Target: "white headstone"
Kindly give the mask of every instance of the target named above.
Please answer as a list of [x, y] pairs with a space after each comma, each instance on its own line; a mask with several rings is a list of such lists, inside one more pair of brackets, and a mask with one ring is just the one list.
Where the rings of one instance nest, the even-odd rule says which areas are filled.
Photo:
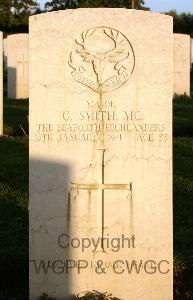
[[173, 85], [173, 25], [171, 16], [135, 10], [98, 8], [70, 10], [42, 14], [30, 17], [30, 185], [30, 299], [36, 299], [45, 292], [51, 297], [62, 299], [69, 294], [95, 290], [102, 292], [108, 292], [121, 299], [172, 300], [172, 107]]
[[7, 59], [8, 67], [8, 98], [17, 99], [25, 99], [29, 97], [28, 86], [28, 64], [29, 66], [28, 57], [29, 48], [28, 43], [29, 39], [28, 38], [28, 34], [16, 34], [12, 35], [9, 35], [7, 39], [9, 41], [7, 42], [8, 48], [8, 61]]
[[3, 41], [3, 45], [4, 59], [4, 66], [7, 71], [7, 38], [4, 38]]
[[174, 34], [174, 94], [181, 95], [185, 94], [189, 96], [190, 94], [190, 37], [189, 35], [181, 34]]

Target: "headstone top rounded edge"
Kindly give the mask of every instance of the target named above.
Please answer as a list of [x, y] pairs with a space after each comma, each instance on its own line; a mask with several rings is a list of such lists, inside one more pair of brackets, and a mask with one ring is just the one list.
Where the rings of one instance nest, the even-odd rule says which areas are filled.
[[140, 10], [123, 8], [106, 8], [100, 7], [98, 8], [84, 8], [70, 9], [62, 10], [47, 12], [31, 16], [29, 18], [30, 21], [35, 20], [41, 19], [50, 15], [58, 15], [58, 14], [62, 15], [67, 15], [71, 14], [76, 13], [87, 11], [92, 12], [107, 12], [107, 11], [111, 14], [112, 12], [121, 13], [122, 16], [124, 12], [124, 14], [130, 16], [139, 15], [150, 16], [155, 17], [153, 16], [160, 17], [166, 19], [172, 19], [173, 21], [173, 17], [172, 16], [161, 13], [144, 10]]
[[17, 38], [21, 38], [20, 37], [22, 38], [24, 37], [28, 38], [29, 36], [29, 34], [27, 33], [18, 33], [16, 34], [12, 34], [7, 36], [7, 39], [13, 39], [17, 37]]

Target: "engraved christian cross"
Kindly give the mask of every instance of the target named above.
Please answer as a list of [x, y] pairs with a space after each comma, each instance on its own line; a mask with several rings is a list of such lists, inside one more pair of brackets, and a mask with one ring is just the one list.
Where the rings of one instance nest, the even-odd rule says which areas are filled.
[[[70, 183], [70, 187], [71, 189], [84, 190], [92, 191], [93, 190], [98, 191], [100, 194], [100, 200], [101, 200], [99, 212], [99, 222], [101, 222], [101, 237], [103, 242], [104, 232], [104, 204], [105, 196], [104, 194], [105, 190], [126, 190], [132, 192], [132, 183], [126, 184], [115, 184], [105, 183], [105, 153], [106, 149], [97, 149], [101, 152], [100, 159], [101, 159], [100, 166], [100, 174], [99, 183], [87, 183], [89, 184], [83, 183]], [[103, 250], [103, 246], [102, 244], [102, 248]]]
[[21, 72], [23, 79], [25, 76], [25, 65], [29, 64], [28, 63], [28, 60], [26, 59], [24, 54], [22, 54], [22, 57], [18, 59], [17, 64], [22, 67], [22, 72]]

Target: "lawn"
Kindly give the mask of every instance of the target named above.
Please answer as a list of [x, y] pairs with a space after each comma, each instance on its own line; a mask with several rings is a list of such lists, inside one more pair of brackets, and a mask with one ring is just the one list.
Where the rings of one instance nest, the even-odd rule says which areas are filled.
[[28, 281], [28, 269], [27, 265], [28, 255], [28, 137], [5, 138], [0, 138], [0, 239], [1, 243], [0, 252], [0, 269], [1, 279], [0, 300], [8, 300], [17, 299], [24, 300], [29, 298], [24, 296], [27, 291]]
[[[4, 108], [4, 133], [8, 136], [0, 139], [0, 239], [1, 243], [0, 252], [0, 263], [1, 281], [0, 300], [28, 300], [28, 186], [28, 138], [24, 135], [28, 133], [28, 100], [17, 101], [5, 99]], [[193, 299], [193, 196], [193, 99], [182, 97], [174, 100], [174, 249], [175, 275], [174, 279], [175, 300]]]
[[193, 299], [193, 99], [189, 99], [185, 97], [182, 97], [174, 101], [174, 174], [174, 255], [175, 269], [174, 267], [175, 275], [174, 279], [175, 287], [175, 295], [179, 295], [174, 299]]
[[17, 101], [10, 99], [5, 99], [4, 104], [4, 134], [8, 136], [15, 136], [28, 135], [28, 111], [29, 101], [27, 100], [23, 100]]
[[4, 98], [4, 131], [5, 137], [0, 139], [0, 239], [1, 243], [0, 252], [0, 273], [1, 277], [0, 300], [28, 300], [28, 174], [29, 170], [28, 153], [28, 137], [24, 135], [28, 133], [28, 108], [29, 104], [28, 100], [17, 101]]

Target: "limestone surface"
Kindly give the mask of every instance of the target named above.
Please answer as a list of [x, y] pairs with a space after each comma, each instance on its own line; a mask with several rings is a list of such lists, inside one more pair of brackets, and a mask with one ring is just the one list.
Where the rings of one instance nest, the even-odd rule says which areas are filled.
[[189, 96], [190, 94], [190, 37], [189, 35], [181, 34], [174, 34], [174, 94], [180, 95], [185, 94]]
[[54, 298], [63, 299], [69, 294], [95, 290], [112, 293], [116, 297], [126, 300], [172, 300], [172, 129], [173, 63], [173, 34], [172, 17], [164, 15], [136, 10], [99, 8], [68, 10], [42, 14], [30, 17], [29, 57], [30, 65], [30, 238], [30, 300], [36, 300], [43, 292]]

